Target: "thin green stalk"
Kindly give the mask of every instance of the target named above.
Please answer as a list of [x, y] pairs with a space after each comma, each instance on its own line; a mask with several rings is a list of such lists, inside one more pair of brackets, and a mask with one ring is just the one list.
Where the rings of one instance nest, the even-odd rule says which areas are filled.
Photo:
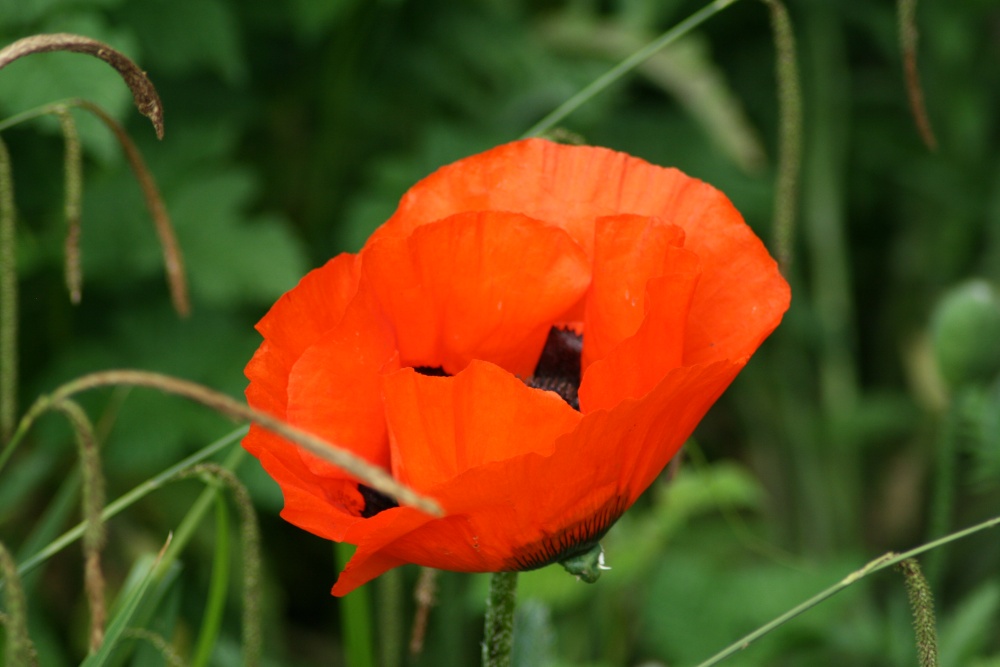
[[[803, 53], [809, 119], [803, 177], [802, 233], [808, 247], [805, 265], [809, 266], [813, 308], [819, 324], [819, 384], [824, 444], [800, 455], [813, 459], [805, 464], [815, 473], [812, 479], [800, 474], [803, 483], [814, 486], [801, 488], [800, 497], [817, 499], [814, 507], [803, 507], [803, 528], [813, 551], [827, 552], [856, 540], [856, 527], [860, 522], [860, 465], [855, 429], [844, 428], [854, 416], [859, 394], [854, 346], [855, 317], [851, 285], [849, 248], [846, 241], [845, 186], [847, 167], [848, 112], [847, 108], [849, 73], [844, 52], [843, 28], [833, 6], [821, 2], [803, 16], [804, 40], [810, 47]], [[828, 475], [829, 469], [838, 471], [838, 475]]]
[[738, 0], [714, 0], [669, 30], [616, 65], [607, 72], [596, 79], [546, 116], [524, 133], [521, 138], [535, 137], [551, 129], [575, 111], [581, 106], [659, 51], [687, 34], [716, 14]]
[[[952, 399], [938, 426], [938, 436], [934, 442], [934, 459], [930, 509], [926, 539], [932, 539], [947, 533], [950, 527], [954, 507], [956, 483], [956, 457], [958, 453], [958, 443], [960, 436], [963, 408], [969, 394], [960, 390]], [[937, 552], [930, 555], [927, 564], [927, 578], [933, 582], [937, 582], [944, 564], [945, 553]]]
[[398, 568], [389, 571], [380, 576], [376, 581], [377, 595], [377, 613], [379, 632], [379, 658], [381, 667], [401, 667], [403, 663], [403, 635], [404, 631], [403, 612], [403, 586], [402, 571]]
[[[365, 586], [357, 589], [340, 599], [340, 618], [346, 664], [356, 667], [374, 667], [374, 640], [372, 611], [369, 596], [369, 587]], [[355, 550], [353, 545], [342, 543], [335, 543], [335, 553], [338, 569], [343, 570]]]
[[890, 552], [870, 562], [862, 568], [852, 573], [836, 584], [826, 589], [730, 645], [704, 662], [700, 663], [697, 667], [712, 667], [727, 658], [745, 649], [753, 642], [869, 575], [950, 543], [987, 529], [1000, 525], [1000, 515], [991, 519], [925, 544], [900, 554]]
[[[259, 524], [250, 494], [231, 469], [225, 468], [213, 463], [201, 463], [190, 469], [182, 476], [206, 475], [216, 483], [223, 485], [230, 493], [239, 513], [240, 546], [242, 551], [243, 591], [243, 614], [242, 618], [244, 667], [257, 667], [260, 663], [262, 648], [260, 589], [261, 553]], [[228, 566], [226, 572], [228, 582]]]
[[[17, 329], [18, 320], [15, 217], [14, 192], [9, 153], [5, 144], [0, 138], [0, 442], [7, 441], [13, 431], [17, 412], [18, 363], [17, 350]], [[0, 462], [4, 456], [0, 453]]]
[[184, 667], [185, 663], [173, 648], [161, 635], [142, 628], [129, 628], [122, 634], [126, 638], [141, 640], [145, 641], [154, 647], [163, 659], [165, 663], [171, 667]]
[[217, 640], [224, 612], [230, 574], [229, 511], [223, 494], [217, 494], [215, 498], [215, 546], [209, 590], [196, 646], [191, 663], [192, 667], [202, 667], [208, 665]]
[[486, 612], [482, 658], [483, 667], [511, 667], [512, 659], [514, 614], [516, 602], [517, 571], [513, 572], [497, 572], [492, 574]]
[[[247, 431], [247, 427], [243, 426], [233, 431], [150, 479], [144, 482], [106, 506], [101, 515], [102, 521], [106, 522], [143, 498], [176, 478], [179, 473], [225, 449], [243, 437]], [[23, 576], [84, 535], [87, 523], [81, 522], [61, 535], [35, 554], [21, 562], [17, 572]], [[242, 455], [242, 449], [236, 448], [234, 452]]]
[[[79, 194], [75, 189], [75, 184], [70, 182], [74, 147], [71, 143], [73, 129], [67, 130], [68, 109], [78, 108], [88, 112], [101, 121], [115, 136], [142, 191], [145, 202], [161, 244], [167, 276], [167, 280], [175, 310], [182, 316], [190, 314], [190, 305], [182, 255], [171, 221], [155, 181], [136, 145], [120, 123], [99, 106], [88, 100], [79, 98], [72, 98], [36, 107], [0, 121], [0, 132], [21, 123], [46, 115], [57, 115], [63, 125], [63, 130], [67, 140], [67, 216], [71, 221], [73, 197]], [[67, 268], [74, 260], [71, 245], [74, 241], [71, 225], [67, 241]], [[67, 275], [72, 300], [77, 300], [73, 291], [73, 275]], [[79, 145], [74, 148], [79, 152]]]
[[[210, 506], [214, 503], [219, 491], [216, 487], [210, 487], [203, 490], [195, 501], [177, 529], [173, 533], [173, 539], [154, 573], [157, 580], [161, 579], [190, 541], [196, 530], [203, 520]], [[221, 467], [228, 470], [233, 470], [240, 464], [246, 453], [241, 447], [234, 447], [222, 463]]]

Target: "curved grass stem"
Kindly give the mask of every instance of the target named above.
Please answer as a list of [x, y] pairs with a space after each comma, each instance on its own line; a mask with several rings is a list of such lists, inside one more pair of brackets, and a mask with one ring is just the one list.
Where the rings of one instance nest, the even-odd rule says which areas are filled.
[[400, 503], [410, 505], [435, 516], [440, 516], [443, 512], [436, 502], [397, 482], [389, 473], [354, 454], [293, 426], [271, 415], [254, 409], [226, 395], [192, 382], [157, 373], [133, 370], [112, 370], [85, 375], [59, 387], [51, 395], [39, 397], [21, 420], [5, 450], [0, 453], [0, 471], [17, 445], [37, 418], [53, 406], [79, 393], [100, 387], [115, 386], [135, 386], [152, 388], [189, 399], [230, 418], [250, 421], [293, 442], [308, 451], [352, 474], [373, 488], [397, 499]]
[[1000, 525], [1000, 515], [991, 519], [925, 544], [900, 554], [890, 552], [870, 562], [859, 570], [853, 572], [837, 583], [805, 601], [727, 647], [704, 662], [700, 663], [697, 667], [711, 667], [746, 648], [753, 642], [869, 575], [913, 558], [921, 554], [987, 529]]
[[521, 138], [536, 137], [554, 127], [588, 101], [661, 50], [687, 34], [716, 14], [738, 0], [714, 0], [616, 65], [607, 72], [579, 91], [525, 132]]
[[[106, 522], [143, 498], [173, 480], [183, 471], [229, 447], [244, 436], [248, 430], [246, 426], [240, 427], [144, 482], [106, 506], [101, 514], [101, 521]], [[87, 522], [80, 522], [21, 563], [18, 568], [19, 575], [23, 576], [37, 567], [51, 557], [83, 536], [87, 527]], [[242, 457], [242, 449], [233, 450]]]

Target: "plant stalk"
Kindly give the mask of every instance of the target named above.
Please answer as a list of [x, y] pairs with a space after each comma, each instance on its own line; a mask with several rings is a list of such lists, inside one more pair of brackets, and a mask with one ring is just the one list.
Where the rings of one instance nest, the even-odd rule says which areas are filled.
[[516, 596], [517, 572], [497, 572], [492, 574], [486, 612], [482, 659], [483, 667], [512, 667], [513, 627]]

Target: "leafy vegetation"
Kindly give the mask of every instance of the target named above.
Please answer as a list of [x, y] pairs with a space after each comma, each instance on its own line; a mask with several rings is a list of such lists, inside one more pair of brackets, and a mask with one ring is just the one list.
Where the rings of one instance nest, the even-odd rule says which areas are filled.
[[[515, 658], [520, 666], [694, 665], [888, 550], [899, 551], [1000, 514], [1000, 381], [996, 338], [981, 333], [996, 324], [1000, 278], [1000, 54], [997, 3], [966, 0], [917, 6], [919, 75], [938, 148], [924, 146], [910, 110], [893, 3], [788, 2], [797, 40], [805, 116], [798, 228], [788, 273], [794, 300], [784, 322], [701, 425], [685, 457], [613, 529], [604, 543], [612, 569], [596, 586], [579, 585], [557, 567], [521, 575]], [[64, 284], [63, 136], [58, 119], [48, 116], [2, 129], [10, 153], [17, 210], [19, 415], [39, 396], [87, 372], [133, 367], [172, 374], [238, 397], [246, 384], [241, 371], [259, 342], [252, 324], [308, 270], [341, 251], [357, 249], [413, 182], [444, 163], [512, 139], [617, 62], [703, 5], [687, 0], [548, 1], [406, 1], [47, 0], [0, 3], [0, 46], [37, 33], [74, 32], [105, 41], [138, 62], [157, 86], [166, 110], [166, 139], [158, 143], [115, 72], [99, 61], [70, 53], [35, 54], [0, 70], [0, 121], [63, 98], [86, 97], [124, 125], [150, 166], [172, 219], [188, 271], [193, 313], [182, 319], [172, 311], [160, 247], [127, 161], [110, 130], [90, 114], [73, 110], [83, 151], [82, 302], [74, 306]], [[592, 100], [562, 123], [564, 132], [683, 170], [726, 191], [761, 237], [771, 238], [779, 122], [770, 18], [762, 3], [738, 2]], [[155, 649], [159, 635], [187, 662], [207, 626], [219, 633], [207, 665], [243, 664], [241, 561], [236, 513], [212, 504], [217, 485], [165, 481], [108, 523], [104, 560], [109, 637], [121, 643], [87, 659], [95, 664], [168, 664], [172, 653]], [[247, 485], [261, 522], [264, 665], [345, 664], [345, 647], [375, 639], [377, 665], [465, 665], [478, 661], [487, 578], [440, 572], [419, 656], [408, 655], [419, 570], [408, 567], [351, 595], [370, 597], [368, 623], [340, 625], [347, 603], [328, 596], [337, 568], [332, 546], [280, 521], [281, 494], [253, 461], [222, 447], [215, 455]], [[918, 660], [902, 575], [886, 571], [861, 581], [727, 660], [726, 665], [910, 665]], [[100, 444], [107, 499], [114, 499], [231, 432], [233, 425], [207, 409], [143, 389], [116, 389], [80, 396]], [[0, 474], [0, 538], [20, 564], [79, 521], [79, 473], [73, 433], [55, 413], [41, 418]], [[921, 556], [937, 605], [941, 666], [1000, 664], [1000, 542], [987, 531]], [[68, 548], [23, 576], [30, 634], [41, 665], [75, 665], [85, 660], [89, 637], [81, 554]], [[972, 284], [987, 292], [983, 312], [941, 324]], [[172, 530], [177, 533], [160, 570], [153, 560]], [[956, 354], [976, 372], [941, 370]], [[129, 634], [128, 621], [158, 634]]]

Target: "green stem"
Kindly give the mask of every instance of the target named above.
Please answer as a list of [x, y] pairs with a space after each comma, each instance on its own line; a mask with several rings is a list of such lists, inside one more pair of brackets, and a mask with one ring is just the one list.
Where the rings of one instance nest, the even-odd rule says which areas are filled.
[[482, 659], [483, 667], [510, 667], [512, 663], [513, 626], [516, 596], [517, 572], [497, 572], [492, 575], [486, 613]]
[[847, 168], [849, 72], [844, 51], [844, 29], [832, 6], [822, 2], [804, 16], [804, 80], [809, 104], [803, 184], [802, 232], [808, 251], [805, 264], [809, 267], [812, 303], [819, 330], [819, 388], [826, 443], [802, 455], [811, 458], [812, 478], [802, 477], [801, 498], [816, 498], [814, 507], [802, 506], [803, 531], [814, 551], [827, 552], [854, 540], [860, 520], [860, 464], [856, 431], [848, 426], [855, 417], [858, 400], [857, 362], [854, 351], [855, 317], [852, 304], [849, 246], [846, 240], [845, 187]]
[[[956, 458], [961, 431], [963, 406], [967, 401], [968, 393], [959, 391], [953, 398], [940, 422], [938, 437], [934, 442], [934, 459], [930, 511], [925, 539], [932, 539], [948, 533], [954, 507], [956, 476]], [[944, 555], [941, 551], [930, 555], [927, 562], [927, 580], [937, 583], [944, 564]]]
[[[179, 555], [186, 547], [211, 506], [221, 492], [217, 486], [210, 486], [202, 491], [178, 527], [173, 533], [173, 537], [166, 551], [160, 561], [154, 574], [157, 581], [162, 579]], [[246, 452], [240, 447], [234, 447], [221, 465], [224, 469], [233, 470], [241, 463]]]
[[897, 554], [890, 552], [872, 561], [859, 570], [852, 573], [836, 584], [828, 588], [735, 642], [707, 660], [701, 663], [696, 667], [710, 667], [717, 664], [726, 658], [745, 649], [753, 642], [860, 580], [874, 573], [902, 562], [924, 553], [984, 530], [1000, 525], [1000, 515], [981, 523], [917, 547], [901, 554]]
[[[101, 515], [102, 522], [106, 522], [144, 497], [172, 480], [182, 471], [230, 446], [246, 434], [247, 427], [240, 427], [143, 483], [106, 506]], [[81, 522], [53, 541], [43, 549], [21, 563], [17, 572], [22, 576], [35, 568], [52, 556], [82, 537], [86, 529], [86, 522]], [[229, 458], [242, 457], [242, 449], [236, 448]], [[173, 540], [180, 538], [180, 528]], [[214, 490], [207, 491], [214, 494]]]
[[229, 511], [226, 505], [226, 498], [220, 493], [216, 493], [215, 498], [216, 540], [209, 591], [202, 622], [191, 665], [197, 667], [208, 665], [217, 640], [223, 617], [228, 589], [230, 557], [229, 524]]
[[379, 652], [380, 663], [381, 667], [401, 667], [403, 663], [403, 636], [405, 632], [403, 614], [403, 604], [404, 588], [401, 570], [397, 568], [389, 571], [380, 576], [377, 581], [377, 620], [380, 629]]
[[17, 409], [16, 395], [18, 383], [17, 333], [17, 290], [15, 216], [13, 185], [9, 154], [5, 143], [0, 139], [0, 442], [6, 441], [14, 429]]
[[535, 137], [551, 129], [585, 103], [626, 74], [660, 51], [738, 0], [714, 0], [660, 36], [625, 59], [577, 93], [525, 132], [521, 138]]
[[[368, 586], [356, 589], [340, 600], [340, 615], [346, 662], [353, 667], [375, 667], [372, 622], [372, 614]], [[354, 546], [346, 543], [336, 543], [335, 552], [338, 568], [342, 571], [354, 552]]]

